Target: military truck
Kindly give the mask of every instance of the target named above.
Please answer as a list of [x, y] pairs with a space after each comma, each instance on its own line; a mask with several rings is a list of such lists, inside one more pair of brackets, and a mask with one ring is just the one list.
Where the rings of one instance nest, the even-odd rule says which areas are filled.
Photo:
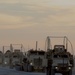
[[[72, 54], [67, 50], [69, 49], [68, 46], [68, 42], [65, 44], [66, 43], [58, 45], [54, 45], [54, 48], [52, 49], [48, 49], [47, 56], [48, 63], [47, 64], [47, 74], [45, 75], [55, 75], [55, 73], [61, 73], [63, 75], [72, 75], [72, 70], [74, 66], [73, 55], [74, 54]], [[67, 38], [67, 37], [62, 37], [65, 39], [67, 40], [65, 41], [69, 41]], [[72, 43], [71, 46], [72, 48]], [[53, 38], [54, 38], [54, 37], [53, 36]], [[70, 42], [70, 43], [71, 43], [72, 42]], [[49, 46], [49, 48], [50, 48], [50, 47]]]

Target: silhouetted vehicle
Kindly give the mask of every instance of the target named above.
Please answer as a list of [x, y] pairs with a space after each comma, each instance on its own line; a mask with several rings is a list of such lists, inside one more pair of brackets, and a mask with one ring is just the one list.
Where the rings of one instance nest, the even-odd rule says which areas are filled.
[[7, 50], [3, 57], [3, 62], [5, 66], [8, 66], [10, 63], [10, 59], [11, 61], [10, 57], [12, 54], [10, 50]]
[[28, 59], [30, 63], [33, 67], [33, 70], [39, 72], [43, 72], [44, 71], [46, 67], [47, 59], [45, 57], [45, 51], [41, 50], [35, 50], [31, 49], [33, 50], [29, 50], [27, 56]]
[[20, 63], [21, 64], [24, 57], [23, 52], [22, 52], [18, 49], [14, 50], [14, 52], [12, 54], [12, 63], [14, 67], [16, 65], [14, 64]]
[[[67, 49], [68, 45], [67, 44], [69, 43], [66, 43], [66, 47], [65, 44], [61, 45], [54, 45], [54, 48], [53, 49], [49, 49], [48, 52], [47, 57], [48, 61], [47, 66], [47, 75], [55, 75], [55, 73], [61, 73], [63, 75], [72, 75], [72, 70], [74, 66], [74, 64], [72, 63], [74, 63], [73, 59], [73, 55], [69, 52], [68, 51], [68, 47]], [[64, 37], [64, 39], [67, 39], [68, 42], [68, 39], [67, 38], [68, 37]]]

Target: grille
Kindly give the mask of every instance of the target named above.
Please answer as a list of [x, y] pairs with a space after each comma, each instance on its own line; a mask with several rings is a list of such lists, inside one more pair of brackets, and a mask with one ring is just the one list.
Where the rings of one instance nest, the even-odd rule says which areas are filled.
[[67, 70], [67, 67], [60, 67], [61, 70]]

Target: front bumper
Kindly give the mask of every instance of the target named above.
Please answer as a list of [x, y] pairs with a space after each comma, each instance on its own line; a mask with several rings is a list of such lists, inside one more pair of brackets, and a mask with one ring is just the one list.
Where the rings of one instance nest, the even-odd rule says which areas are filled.
[[67, 72], [73, 69], [72, 68], [72, 67], [54, 67], [54, 70], [57, 72]]

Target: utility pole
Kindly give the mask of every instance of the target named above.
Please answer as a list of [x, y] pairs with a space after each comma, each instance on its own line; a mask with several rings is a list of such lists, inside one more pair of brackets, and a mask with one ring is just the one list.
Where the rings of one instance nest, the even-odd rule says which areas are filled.
[[3, 47], [3, 53], [2, 62], [3, 67], [4, 65], [4, 45]]
[[38, 41], [36, 41], [36, 50], [37, 52]]
[[48, 35], [47, 40], [47, 50], [51, 49], [50, 48], [50, 37]]
[[13, 48], [11, 43], [10, 45], [10, 49], [11, 53], [10, 58], [10, 68], [13, 69], [13, 64], [12, 63], [13, 57], [12, 59]]

